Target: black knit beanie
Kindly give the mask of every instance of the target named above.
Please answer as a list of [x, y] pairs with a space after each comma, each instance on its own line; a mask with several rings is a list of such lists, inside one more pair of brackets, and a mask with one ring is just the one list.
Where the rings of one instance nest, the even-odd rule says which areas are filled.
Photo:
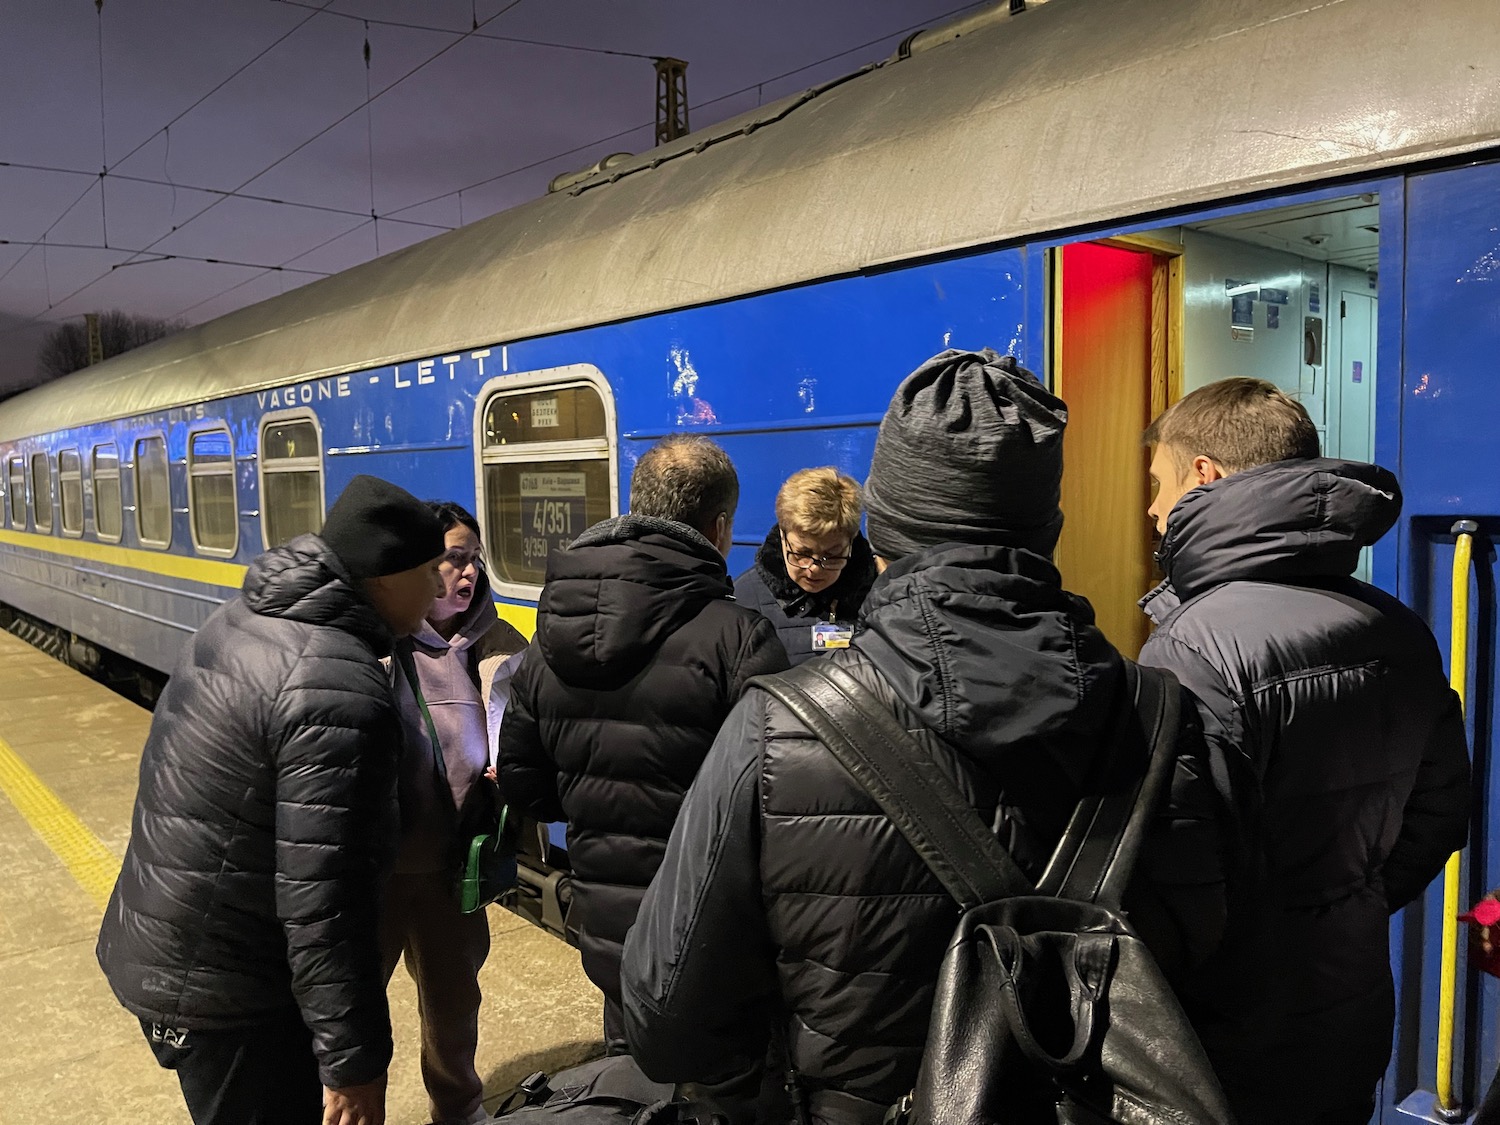
[[1059, 506], [1067, 407], [1012, 357], [986, 349], [978, 353], [948, 350], [927, 361], [900, 384], [881, 423], [865, 490], [868, 538], [875, 553], [890, 561], [944, 542], [1007, 546], [1050, 556], [1060, 533], [1063, 518]]
[[393, 483], [366, 474], [352, 478], [327, 515], [320, 536], [356, 580], [404, 572], [434, 560], [445, 552], [446, 532], [442, 522], [427, 505]]

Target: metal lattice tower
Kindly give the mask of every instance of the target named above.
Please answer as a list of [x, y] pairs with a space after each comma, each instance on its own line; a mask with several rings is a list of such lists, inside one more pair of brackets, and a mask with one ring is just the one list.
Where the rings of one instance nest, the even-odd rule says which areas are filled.
[[654, 59], [657, 76], [656, 121], [656, 132], [655, 143], [659, 145], [685, 135], [689, 130], [686, 85], [686, 74], [687, 62], [674, 58], [667, 57]]

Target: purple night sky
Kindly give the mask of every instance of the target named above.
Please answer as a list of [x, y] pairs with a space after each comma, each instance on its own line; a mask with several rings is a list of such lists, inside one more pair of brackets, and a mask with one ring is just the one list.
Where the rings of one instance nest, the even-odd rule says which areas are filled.
[[[55, 323], [109, 308], [198, 323], [544, 194], [548, 179], [617, 151], [642, 151], [653, 144], [655, 80], [650, 55], [687, 59], [691, 126], [699, 128], [889, 55], [906, 34], [978, 5], [957, 0], [756, 0], [755, 4], [672, 0], [104, 0], [101, 12], [92, 0], [7, 0], [0, 12], [0, 67], [7, 93], [0, 105], [0, 256], [0, 389], [33, 382], [38, 342]], [[538, 40], [592, 51], [514, 42], [496, 36]]]

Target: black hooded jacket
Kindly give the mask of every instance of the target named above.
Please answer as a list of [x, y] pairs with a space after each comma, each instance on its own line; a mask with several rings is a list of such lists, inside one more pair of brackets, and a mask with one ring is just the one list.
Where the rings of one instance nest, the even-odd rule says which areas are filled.
[[393, 1049], [377, 935], [378, 891], [397, 839], [396, 769], [400, 735], [389, 683], [379, 659], [391, 650], [392, 635], [372, 606], [354, 591], [340, 562], [319, 538], [306, 534], [255, 559], [245, 579], [242, 595], [214, 612], [188, 643], [155, 710], [142, 760], [130, 842], [100, 930], [97, 957], [117, 997], [135, 1016], [180, 1029], [243, 1028], [282, 1019], [295, 1009], [310, 1028], [324, 1086], [341, 1087], [368, 1082], [386, 1071]]
[[578, 927], [584, 970], [605, 995], [618, 1001], [620, 952], [645, 888], [654, 877], [681, 804], [719, 728], [749, 677], [786, 668], [786, 657], [768, 621], [734, 602], [724, 560], [704, 537], [681, 523], [629, 515], [596, 524], [565, 551], [551, 555], [533, 642], [516, 674], [500, 737], [499, 780], [506, 799], [541, 821], [566, 820], [575, 891], [569, 923]]
[[1141, 603], [1159, 624], [1140, 661], [1172, 670], [1196, 697], [1206, 735], [1241, 829], [1231, 892], [1230, 939], [1185, 991], [1186, 1002], [1243, 1124], [1318, 1120], [1320, 1112], [1361, 1105], [1371, 1096], [1389, 1058], [1394, 1004], [1388, 945], [1388, 915], [1418, 896], [1467, 837], [1469, 766], [1459, 701], [1448, 686], [1432, 635], [1422, 620], [1394, 598], [1351, 577], [1361, 547], [1373, 543], [1395, 523], [1402, 503], [1396, 479], [1378, 466], [1324, 459], [1270, 463], [1191, 491], [1173, 507], [1158, 558], [1167, 579]]
[[[792, 1062], [803, 1086], [890, 1104], [912, 1087], [924, 1045], [938, 970], [958, 917], [955, 903], [879, 807], [832, 756], [778, 701], [752, 688], [727, 721], [683, 808], [666, 857], [627, 943], [624, 970], [626, 1020], [632, 1052], [649, 1075], [660, 1080], [717, 1082], [764, 1059], [771, 1019], [784, 1019]], [[1123, 683], [1123, 661], [1097, 629], [1088, 602], [1064, 591], [1053, 565], [1026, 550], [946, 544], [893, 563], [871, 589], [852, 648], [827, 656], [856, 674], [874, 693], [903, 707], [919, 737], [939, 736], [954, 779], [1028, 874], [1038, 876], [1100, 761]], [[1215, 881], [1214, 848], [1195, 845], [1193, 834], [1213, 813], [1201, 807], [1172, 849], [1185, 883], [1207, 886]], [[1209, 916], [1200, 942], [1210, 947], [1218, 935], [1217, 920]]]
[[736, 579], [734, 590], [737, 600], [765, 616], [774, 626], [792, 664], [799, 664], [813, 655], [811, 628], [819, 622], [840, 622], [853, 626], [866, 596], [877, 575], [873, 552], [864, 536], [857, 533], [850, 548], [850, 559], [835, 582], [822, 592], [810, 593], [802, 590], [787, 573], [779, 525], [773, 525], [757, 554], [755, 564]]

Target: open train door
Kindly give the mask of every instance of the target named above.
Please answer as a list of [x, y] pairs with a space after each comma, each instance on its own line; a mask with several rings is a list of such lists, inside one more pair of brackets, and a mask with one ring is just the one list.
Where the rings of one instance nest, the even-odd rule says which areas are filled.
[[1155, 583], [1153, 531], [1146, 512], [1151, 500], [1148, 451], [1141, 444], [1142, 431], [1175, 397], [1177, 349], [1171, 329], [1173, 310], [1181, 308], [1177, 247], [1136, 238], [1068, 244], [1054, 255], [1053, 387], [1069, 405], [1061, 504], [1066, 521], [1055, 557], [1066, 588], [1087, 597], [1094, 608], [1098, 625], [1112, 643], [1129, 657], [1137, 655], [1148, 634], [1148, 620], [1136, 603]]
[[[1385, 557], [1377, 553], [1376, 570], [1394, 570], [1400, 597], [1427, 618], [1462, 693], [1474, 764], [1474, 796], [1469, 847], [1451, 862], [1447, 876], [1393, 920], [1393, 965], [1397, 980], [1398, 1020], [1394, 1058], [1387, 1078], [1383, 1122], [1467, 1120], [1500, 1066], [1500, 982], [1470, 967], [1466, 935], [1452, 917], [1500, 883], [1500, 840], [1496, 836], [1495, 703], [1500, 673], [1496, 660], [1496, 538], [1500, 533], [1500, 384], [1495, 371], [1500, 348], [1500, 233], [1500, 163], [1413, 176], [1406, 182], [1401, 300], [1404, 304], [1399, 386], [1382, 387], [1376, 426], [1378, 459], [1399, 464], [1404, 503], [1398, 541]], [[1402, 229], [1383, 218], [1384, 229]]]

